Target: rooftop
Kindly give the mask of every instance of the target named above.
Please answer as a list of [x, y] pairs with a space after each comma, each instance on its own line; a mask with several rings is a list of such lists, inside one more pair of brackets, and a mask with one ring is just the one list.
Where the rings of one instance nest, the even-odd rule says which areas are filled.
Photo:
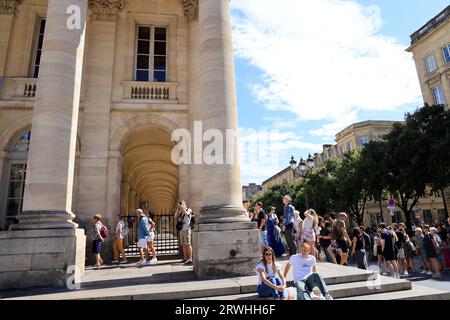
[[422, 39], [440, 26], [446, 21], [450, 18], [450, 5], [449, 5], [441, 12], [432, 19], [430, 20], [423, 26], [418, 30], [411, 35], [411, 47]]

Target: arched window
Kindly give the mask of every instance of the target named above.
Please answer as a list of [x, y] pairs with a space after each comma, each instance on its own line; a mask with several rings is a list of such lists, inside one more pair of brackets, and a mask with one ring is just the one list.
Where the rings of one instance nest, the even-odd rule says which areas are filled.
[[4, 197], [5, 201], [0, 201], [0, 206], [3, 202], [3, 214], [0, 221], [0, 226], [2, 230], [8, 230], [9, 226], [17, 222], [16, 216], [22, 211], [27, 165], [27, 159], [31, 134], [31, 132], [27, 131], [19, 137], [10, 149], [7, 155], [8, 160], [6, 166], [7, 173], [6, 178], [6, 197]]

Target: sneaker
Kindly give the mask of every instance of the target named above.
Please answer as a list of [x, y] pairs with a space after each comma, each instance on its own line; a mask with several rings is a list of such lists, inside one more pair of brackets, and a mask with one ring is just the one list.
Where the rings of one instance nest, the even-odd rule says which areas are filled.
[[421, 274], [427, 274], [427, 271], [423, 270], [423, 271], [419, 273]]
[[442, 275], [439, 273], [435, 273], [437, 274], [433, 274], [432, 277], [432, 278], [436, 279], [437, 278], [442, 278]]
[[138, 266], [140, 266], [144, 264], [145, 262], [145, 260], [141, 260], [135, 264]]
[[187, 265], [191, 265], [193, 262], [190, 260], [187, 261], [183, 264]]
[[110, 263], [115, 264], [119, 263], [119, 261], [118, 260], [114, 260]]
[[333, 297], [329, 294], [328, 293], [325, 297], [325, 300], [333, 300]]
[[158, 261], [156, 257], [155, 257], [151, 259], [149, 263], [151, 264], [149, 265], [152, 265], [157, 264], [157, 260]]
[[122, 261], [120, 261], [120, 264], [125, 264], [129, 262], [126, 260]]
[[408, 276], [409, 275], [408, 271], [405, 270], [403, 274], [403, 275]]
[[150, 265], [150, 261], [149, 260], [145, 260], [147, 261], [144, 261], [142, 265], [146, 266]]
[[431, 276], [434, 274], [430, 271], [426, 272], [426, 274]]

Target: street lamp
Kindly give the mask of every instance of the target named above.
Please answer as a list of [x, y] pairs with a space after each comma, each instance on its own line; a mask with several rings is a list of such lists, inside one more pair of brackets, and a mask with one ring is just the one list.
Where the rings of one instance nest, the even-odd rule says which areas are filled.
[[[306, 177], [310, 169], [314, 168], [314, 160], [311, 155], [310, 153], [306, 161], [301, 158], [297, 166], [297, 161], [296, 161], [293, 156], [291, 156], [291, 160], [289, 163], [293, 172], [294, 177], [298, 176], [304, 178]], [[305, 191], [305, 200], [307, 209], [309, 208], [307, 192], [306, 187], [307, 187], [306, 182], [306, 180], [304, 185]]]

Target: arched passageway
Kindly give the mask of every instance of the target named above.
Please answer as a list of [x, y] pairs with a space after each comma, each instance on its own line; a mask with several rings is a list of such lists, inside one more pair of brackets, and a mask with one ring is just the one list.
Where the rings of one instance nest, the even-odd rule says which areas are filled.
[[[179, 186], [179, 168], [171, 161], [171, 152], [174, 145], [168, 133], [160, 129], [152, 127], [138, 129], [130, 133], [125, 139], [121, 149], [122, 159], [122, 166], [121, 211], [128, 217], [133, 217], [137, 208], [143, 209], [150, 212], [157, 224], [157, 249], [162, 253], [178, 253], [178, 243], [173, 216], [174, 209], [177, 203]], [[129, 226], [133, 225], [133, 232], [128, 238], [128, 246], [133, 245], [137, 221], [132, 220]]]

